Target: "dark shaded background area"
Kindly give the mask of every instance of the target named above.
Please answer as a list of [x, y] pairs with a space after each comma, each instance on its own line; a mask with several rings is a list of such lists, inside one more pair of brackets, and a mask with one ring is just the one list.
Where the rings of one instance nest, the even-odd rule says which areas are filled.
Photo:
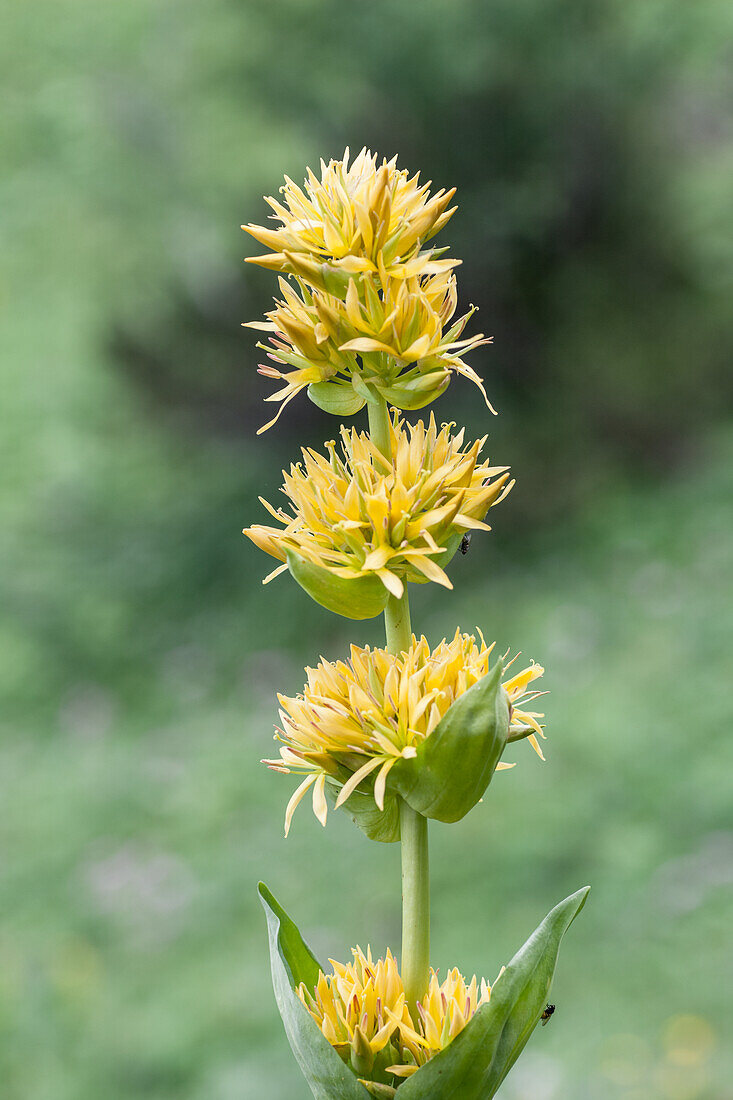
[[595, 892], [563, 951], [552, 1026], [541, 1030], [501, 1092], [509, 1100], [731, 1100], [730, 932], [733, 870], [731, 722], [731, 354], [733, 342], [733, 9], [724, 3], [422, 0], [357, 4], [315, 0], [129, 0], [124, 4], [40, 0], [7, 4], [0, 16], [0, 171], [2, 423], [0, 657], [0, 1075], [7, 1100], [243, 1100], [304, 1095], [272, 1004], [254, 883], [264, 874], [322, 956], [343, 956], [351, 942], [396, 947], [399, 932], [398, 853], [367, 842], [338, 814], [323, 832], [302, 807], [287, 844], [280, 837], [289, 784], [257, 764], [270, 750], [276, 691], [298, 691], [304, 663], [380, 637], [380, 623], [346, 624], [323, 613], [285, 578], [261, 588], [268, 564], [238, 533], [261, 515], [257, 495], [275, 497], [282, 465], [335, 433], [335, 422], [301, 399], [265, 437], [254, 436], [267, 414], [252, 333], [238, 326], [267, 309], [275, 280], [240, 263], [252, 247], [237, 226], [266, 216], [261, 196], [318, 161], [366, 144], [458, 193], [459, 211], [442, 237], [460, 257], [461, 305], [479, 304], [478, 323], [495, 341], [472, 358], [500, 415], [490, 418], [469, 387], [455, 381], [434, 411], [489, 437], [492, 457], [512, 464], [519, 482], [484, 538], [453, 566], [455, 593], [420, 589], [413, 621], [433, 639], [474, 626], [547, 665], [548, 764], [523, 753], [464, 823], [434, 832], [434, 963], [494, 975], [551, 904], [588, 880]]
[[[419, 21], [411, 4], [345, 6], [336, 19], [330, 6], [292, 4], [274, 50], [266, 41], [272, 22], [268, 7], [242, 10], [236, 34], [220, 58], [218, 77], [234, 98], [257, 101], [273, 128], [302, 125], [312, 148], [337, 156], [345, 144], [399, 152], [405, 164], [446, 186], [458, 181], [461, 213], [444, 235], [465, 264], [460, 274], [464, 300], [476, 303], [496, 343], [482, 364], [505, 412], [521, 420], [533, 462], [557, 476], [576, 461], [614, 464], [638, 475], [639, 465], [659, 471], [681, 458], [700, 427], [732, 396], [728, 361], [733, 331], [729, 306], [730, 272], [724, 262], [729, 196], [708, 194], [730, 121], [729, 41], [715, 51], [715, 13], [660, 5], [654, 18], [648, 5], [546, 4], [423, 4]], [[172, 276], [168, 312], [138, 323], [121, 321], [112, 345], [116, 358], [163, 402], [191, 408], [210, 428], [251, 426], [255, 379], [241, 372], [242, 273], [226, 269], [219, 282], [184, 288]], [[246, 275], [251, 316], [264, 308], [271, 281], [257, 272]], [[247, 35], [263, 47], [245, 68], [237, 45]], [[248, 205], [247, 221], [264, 216], [264, 206]], [[450, 392], [451, 416], [462, 398]]]

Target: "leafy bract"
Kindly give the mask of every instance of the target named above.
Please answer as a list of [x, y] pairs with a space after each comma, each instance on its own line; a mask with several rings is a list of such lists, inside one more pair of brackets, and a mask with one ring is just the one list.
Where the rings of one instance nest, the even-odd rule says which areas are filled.
[[[555, 906], [493, 984], [490, 1001], [481, 1007], [449, 1045], [425, 1064], [413, 1076], [398, 1085], [397, 1092], [401, 1100], [491, 1100], [524, 1047], [540, 1019], [550, 991], [562, 938], [586, 901], [590, 887], [583, 888]], [[320, 968], [294, 924], [263, 883], [258, 888], [267, 918], [274, 990], [288, 1039], [316, 1100], [365, 1100], [370, 1095], [321, 1032], [295, 991], [301, 981], [314, 989]]]
[[364, 398], [357, 394], [349, 383], [345, 384], [334, 382], [325, 381], [309, 384], [307, 392], [311, 401], [324, 411], [339, 416], [347, 416], [352, 415], [359, 411], [365, 404]]
[[[340, 808], [350, 815], [355, 824], [362, 830], [369, 839], [380, 842], [391, 843], [400, 841], [399, 799], [395, 794], [387, 792], [384, 801], [384, 809], [380, 810], [374, 801], [373, 780], [367, 779], [362, 784], [364, 790], [357, 788], [343, 804]], [[341, 784], [336, 782], [329, 777], [327, 781], [327, 787], [335, 800], [341, 788]]]
[[509, 707], [506, 694], [501, 685], [503, 665], [499, 660], [491, 671], [455, 701], [431, 733], [418, 745], [415, 757], [399, 760], [390, 773], [388, 787], [402, 797], [413, 809], [427, 817], [446, 822], [457, 822], [481, 799], [491, 779], [505, 747], [509, 726]]
[[418, 410], [429, 404], [441, 396], [448, 387], [451, 377], [449, 371], [438, 371], [433, 378], [430, 374], [420, 375], [411, 380], [389, 386], [380, 386], [380, 391], [382, 395], [389, 404], [405, 410]]
[[264, 884], [259, 883], [259, 892], [267, 920], [273, 985], [276, 999], [290, 1045], [304, 1075], [316, 1100], [369, 1100], [369, 1094], [322, 1033], [295, 991], [301, 981], [312, 989], [316, 986], [320, 966], [303, 941], [297, 928]]
[[398, 1089], [399, 1100], [449, 1100], [458, 1096], [463, 1100], [489, 1100], [494, 1096], [540, 1019], [550, 990], [562, 937], [584, 904], [590, 888], [585, 887], [558, 904], [545, 918], [493, 985], [490, 1001], [479, 1009], [466, 1026], [447, 1047], [423, 1066]]
[[350, 619], [359, 620], [375, 617], [385, 609], [389, 594], [379, 578], [372, 574], [351, 579], [339, 577], [328, 570], [303, 559], [291, 551], [287, 551], [287, 562], [290, 573], [300, 586], [320, 605], [337, 614]]

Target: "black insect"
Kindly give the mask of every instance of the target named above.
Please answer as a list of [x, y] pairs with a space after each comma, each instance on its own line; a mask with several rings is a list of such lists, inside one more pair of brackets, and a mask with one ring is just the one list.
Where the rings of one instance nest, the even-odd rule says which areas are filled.
[[471, 534], [470, 532], [463, 535], [461, 542], [459, 547], [461, 554], [466, 555], [468, 552], [471, 540]]
[[545, 1026], [555, 1011], [556, 1006], [553, 1004], [547, 1004], [544, 1010], [541, 1015], [542, 1026]]

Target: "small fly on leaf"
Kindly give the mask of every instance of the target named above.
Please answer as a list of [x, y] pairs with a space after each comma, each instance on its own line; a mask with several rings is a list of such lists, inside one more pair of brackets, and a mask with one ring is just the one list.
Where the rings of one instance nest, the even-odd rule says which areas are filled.
[[471, 534], [470, 532], [463, 535], [459, 548], [462, 555], [466, 555], [468, 552], [471, 540]]
[[543, 1028], [547, 1023], [555, 1011], [556, 1006], [553, 1004], [547, 1004], [540, 1018], [542, 1022]]

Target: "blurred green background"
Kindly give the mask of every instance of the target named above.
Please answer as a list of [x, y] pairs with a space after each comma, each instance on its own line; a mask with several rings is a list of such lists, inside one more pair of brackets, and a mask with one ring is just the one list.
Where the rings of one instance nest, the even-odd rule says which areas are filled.
[[501, 415], [494, 421], [460, 381], [436, 405], [436, 415], [491, 434], [491, 456], [513, 465], [519, 483], [493, 525], [452, 568], [456, 592], [420, 588], [413, 621], [435, 641], [461, 623], [546, 664], [547, 764], [520, 745], [484, 803], [456, 827], [433, 827], [434, 963], [493, 976], [555, 901], [589, 881], [594, 893], [562, 950], [552, 1025], [538, 1031], [501, 1092], [505, 1100], [731, 1100], [733, 846], [730, 660], [733, 625], [733, 389], [733, 7], [721, 0], [434, 0], [358, 3], [327, 0], [100, 0], [7, 0], [0, 14], [0, 284], [2, 387], [0, 678], [0, 1090], [3, 1100], [282, 1100], [306, 1096], [272, 1001], [256, 879], [265, 877], [321, 956], [344, 957], [348, 944], [399, 945], [398, 850], [369, 843], [338, 813], [323, 831], [303, 807], [285, 843], [281, 819], [292, 784], [257, 763], [270, 749], [276, 690], [298, 691], [304, 663], [380, 637], [380, 624], [336, 622], [284, 578], [263, 590], [259, 581], [271, 566], [238, 533], [262, 515], [256, 496], [276, 494], [282, 464], [334, 433], [334, 422], [302, 399], [266, 437], [254, 438], [265, 413], [253, 337], [238, 326], [266, 309], [275, 280], [240, 263], [252, 249], [237, 226], [264, 217], [262, 197], [305, 166], [366, 144], [459, 193], [460, 209], [443, 238], [465, 262], [459, 273], [463, 305], [474, 301], [495, 344], [473, 358]]

